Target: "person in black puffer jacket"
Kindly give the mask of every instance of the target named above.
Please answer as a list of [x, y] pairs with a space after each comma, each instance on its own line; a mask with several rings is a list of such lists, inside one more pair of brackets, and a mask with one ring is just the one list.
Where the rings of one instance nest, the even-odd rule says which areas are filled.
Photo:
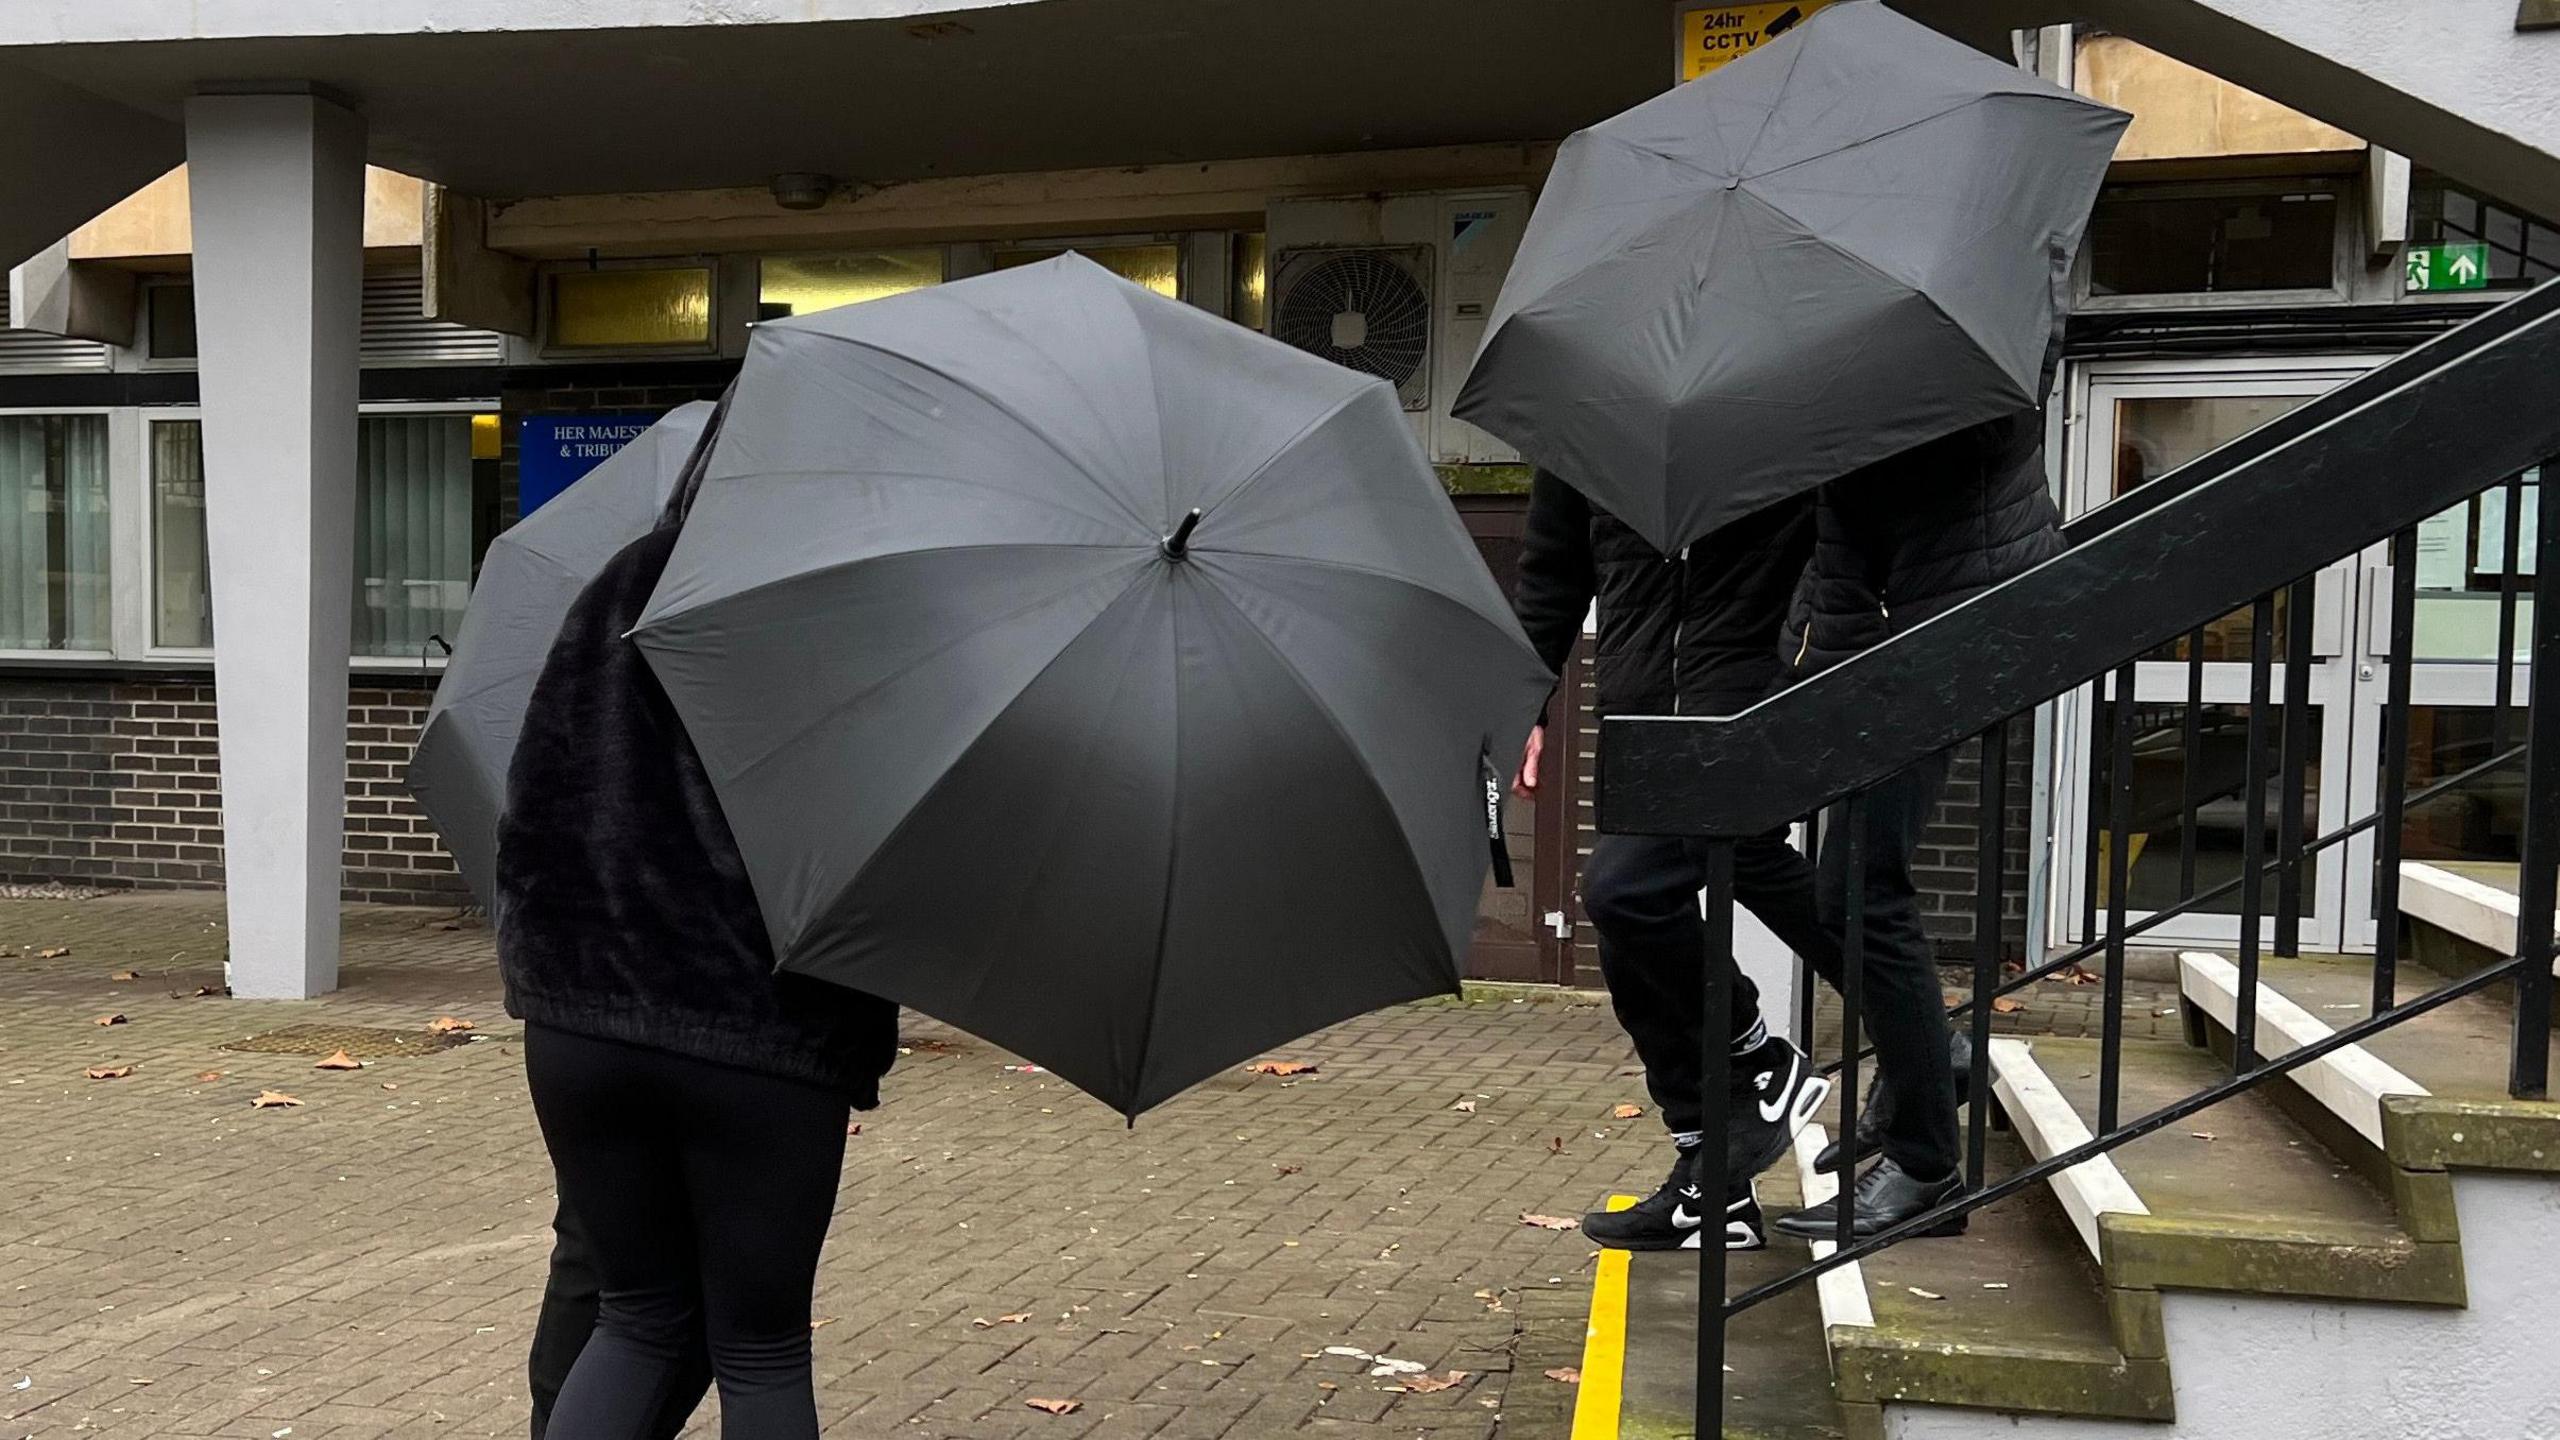
[[578, 1354], [548, 1419], [551, 1440], [641, 1440], [679, 1382], [698, 1312], [722, 1398], [724, 1436], [816, 1440], [809, 1325], [815, 1270], [836, 1196], [849, 1108], [871, 1108], [896, 1051], [896, 1007], [885, 1001], [777, 970], [756, 899], [699, 757], [629, 634], [678, 540], [671, 522], [619, 552], [578, 597], [545, 663], [511, 767], [499, 837], [495, 921], [508, 1012], [526, 1021], [527, 1083], [561, 1182], [563, 1208], [589, 1233], [602, 1296], [594, 1333]]
[[[2064, 548], [2044, 471], [2042, 412], [2026, 411], [1923, 444], [1825, 484], [1815, 493], [1815, 553], [1796, 591], [1782, 648], [1789, 683], [1825, 670], [2052, 557]], [[1941, 752], [1866, 791], [1862, 878], [1866, 1023], [1878, 1053], [1879, 1082], [1847, 1148], [1846, 1164], [1877, 1148], [1883, 1156], [1850, 1190], [1855, 1234], [1872, 1235], [1959, 1193], [1961, 1181], [1956, 1083], [1934, 956], [1922, 923], [1911, 865], [1948, 779], [1949, 755]], [[1819, 890], [1825, 926], [1840, 929], [1849, 885], [1843, 835], [1830, 834], [1822, 847]], [[1818, 1238], [1833, 1234], [1834, 1212], [1828, 1204], [1778, 1220], [1780, 1230]], [[1820, 1159], [1827, 1166], [1845, 1163], [1837, 1145]], [[1956, 1233], [1961, 1220], [1933, 1233]]]
[[[1513, 607], [1527, 634], [1551, 669], [1561, 669], [1597, 600], [1596, 707], [1602, 714], [1730, 714], [1766, 696], [1777, 674], [1776, 641], [1790, 592], [1811, 551], [1810, 502], [1790, 502], [1752, 514], [1668, 556], [1558, 478], [1541, 471], [1533, 482]], [[1696, 1238], [1712, 1207], [1691, 1180], [1692, 1156], [1712, 1128], [1727, 1150], [1724, 1240], [1735, 1249], [1757, 1246], [1763, 1234], [1750, 1180], [1778, 1158], [1828, 1090], [1797, 1049], [1762, 1021], [1756, 987], [1738, 967], [1731, 970], [1733, 1091], [1710, 1102], [1702, 1083], [1705, 1019], [1698, 967], [1704, 939], [1697, 897], [1704, 882], [1702, 846], [1675, 838], [1602, 834], [1582, 872], [1580, 896], [1595, 929], [1613, 1005], [1644, 1063], [1647, 1083], [1675, 1145], [1670, 1179], [1632, 1209], [1585, 1216], [1585, 1234], [1601, 1245], [1633, 1249], [1673, 1248]], [[1818, 917], [1812, 864], [1778, 832], [1744, 842], [1735, 849], [1735, 897], [1796, 951], [1829, 966], [1837, 949]], [[1514, 789], [1534, 798], [1545, 738], [1533, 730]]]

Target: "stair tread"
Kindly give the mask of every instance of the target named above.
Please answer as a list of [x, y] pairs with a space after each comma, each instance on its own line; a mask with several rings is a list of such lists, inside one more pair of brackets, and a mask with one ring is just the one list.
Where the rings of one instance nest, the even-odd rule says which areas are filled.
[[2429, 860], [2420, 863], [2466, 878], [2512, 895], [2520, 894], [2520, 865], [2512, 862]]
[[[1847, 1430], [1830, 1382], [1828, 1354], [1814, 1289], [1807, 1284], [1736, 1316], [1726, 1335], [1726, 1434], [1781, 1440], [1840, 1440]], [[1639, 1253], [1630, 1257], [1624, 1376], [1618, 1435], [1664, 1440], [1693, 1435], [1698, 1258], [1694, 1252]], [[1794, 1269], [1808, 1258], [1798, 1245], [1728, 1256], [1728, 1287], [1734, 1294]]]
[[[2509, 1005], [2487, 994], [2474, 993], [2392, 1026], [2361, 1042], [2362, 1049], [2411, 1078], [2437, 1099], [2511, 1104], [2507, 1092], [2513, 1014]], [[2270, 986], [2334, 1029], [2364, 1020], [2369, 1013], [2373, 974], [2371, 957], [2307, 955], [2299, 957], [2264, 956], [2260, 966], [2261, 984]], [[2421, 998], [2444, 983], [2443, 978], [2421, 967], [2403, 965], [2395, 975], [2397, 1001], [2404, 1003]], [[2554, 1057], [2560, 1061], [2560, 1037], [2554, 1038]]]
[[[2263, 1094], [2245, 1091], [2176, 1124], [2119, 1147], [2109, 1155], [2152, 1215], [2151, 1225], [2255, 1237], [2298, 1237], [2321, 1244], [2403, 1246], [2409, 1240], [2388, 1199]], [[2126, 1042], [2120, 1074], [2120, 1119], [2138, 1118], [2229, 1078], [2227, 1069], [2213, 1055], [2176, 1043]], [[2096, 1040], [2039, 1038], [2029, 1042], [2031, 1055], [2092, 1131], [2096, 1130], [2100, 1044]]]

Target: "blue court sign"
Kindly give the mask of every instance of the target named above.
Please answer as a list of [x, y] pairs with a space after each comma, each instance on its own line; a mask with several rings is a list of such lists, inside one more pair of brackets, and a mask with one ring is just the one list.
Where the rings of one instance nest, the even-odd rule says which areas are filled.
[[650, 428], [660, 416], [653, 412], [615, 412], [611, 413], [531, 415], [524, 418], [520, 436], [519, 461], [519, 516], [529, 515]]

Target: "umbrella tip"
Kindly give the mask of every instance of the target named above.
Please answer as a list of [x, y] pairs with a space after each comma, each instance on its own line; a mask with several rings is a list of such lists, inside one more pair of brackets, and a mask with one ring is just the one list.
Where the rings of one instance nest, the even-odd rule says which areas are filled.
[[1180, 560], [1186, 557], [1189, 539], [1202, 518], [1202, 511], [1194, 507], [1182, 520], [1174, 531], [1163, 537], [1160, 543], [1160, 550], [1167, 559]]

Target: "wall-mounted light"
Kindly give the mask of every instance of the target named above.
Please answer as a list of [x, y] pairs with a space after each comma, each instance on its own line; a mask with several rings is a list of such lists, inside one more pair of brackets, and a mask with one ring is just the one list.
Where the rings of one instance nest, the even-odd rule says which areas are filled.
[[772, 176], [769, 189], [777, 205], [787, 210], [806, 211], [822, 208], [835, 193], [837, 186], [834, 176], [819, 172], [783, 172]]

